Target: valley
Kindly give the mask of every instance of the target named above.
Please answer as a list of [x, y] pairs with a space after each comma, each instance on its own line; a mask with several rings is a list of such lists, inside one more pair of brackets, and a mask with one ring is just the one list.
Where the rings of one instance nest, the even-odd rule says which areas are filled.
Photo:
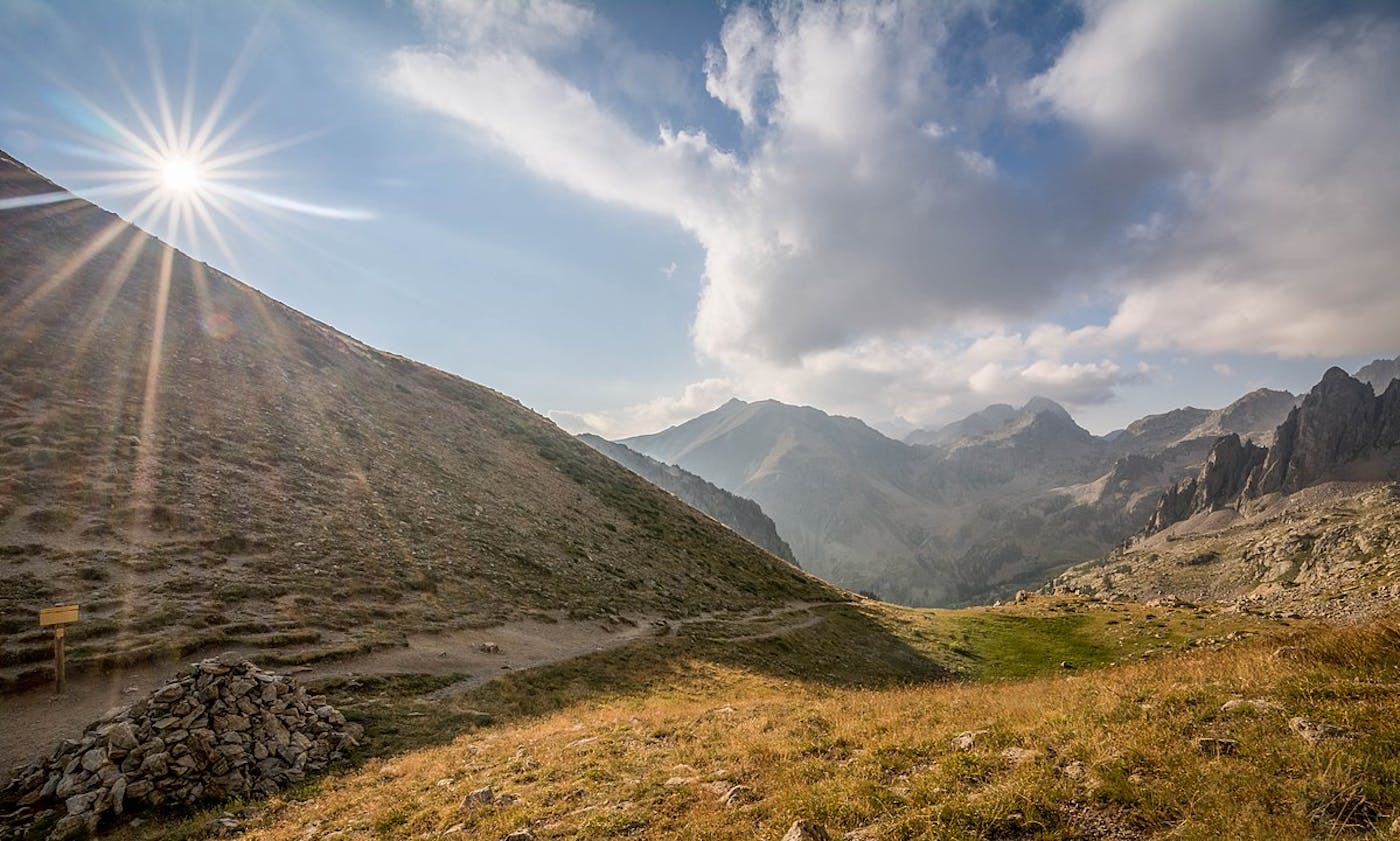
[[1216, 411], [1188, 408], [1140, 419], [1112, 436], [1094, 436], [1079, 426], [1061, 405], [1040, 397], [1019, 408], [995, 406], [938, 430], [919, 430], [896, 442], [856, 419], [830, 416], [812, 407], [795, 407], [772, 401], [746, 403], [736, 400], [669, 430], [620, 442], [635, 451], [694, 473], [736, 494], [754, 499], [773, 520], [804, 568], [840, 586], [914, 606], [951, 606], [1004, 600], [1019, 589], [1037, 587], [1072, 564], [1098, 557], [1144, 526], [1162, 491], [1201, 466], [1218, 436], [1231, 433], [1266, 442], [1299, 399], [1288, 392], [1259, 389]]

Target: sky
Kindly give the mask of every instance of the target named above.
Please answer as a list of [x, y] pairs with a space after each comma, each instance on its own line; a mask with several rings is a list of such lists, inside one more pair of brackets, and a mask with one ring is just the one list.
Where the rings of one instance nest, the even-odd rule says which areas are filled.
[[372, 345], [431, 364], [510, 394], [570, 430], [617, 437], [659, 430], [737, 398], [783, 400], [860, 418], [893, 435], [950, 421], [993, 403], [1055, 398], [1095, 433], [1186, 404], [1214, 409], [1261, 385], [1303, 392], [1333, 363], [1350, 370], [1400, 348], [1400, 3], [1167, 0], [1055, 2], [576, 2], [572, 0], [360, 0], [259, 3], [0, 0], [0, 150], [258, 289]]

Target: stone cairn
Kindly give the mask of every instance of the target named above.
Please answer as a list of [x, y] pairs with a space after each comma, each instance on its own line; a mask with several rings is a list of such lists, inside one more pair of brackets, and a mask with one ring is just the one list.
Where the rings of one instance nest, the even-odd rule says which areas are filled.
[[0, 839], [48, 839], [67, 839], [91, 834], [103, 819], [146, 807], [176, 807], [237, 797], [266, 796], [322, 770], [361, 738], [363, 729], [289, 678], [261, 670], [249, 661], [227, 656], [197, 662], [151, 695], [127, 707], [115, 709], [88, 727], [80, 739], [63, 741], [50, 756], [21, 769], [0, 795]]

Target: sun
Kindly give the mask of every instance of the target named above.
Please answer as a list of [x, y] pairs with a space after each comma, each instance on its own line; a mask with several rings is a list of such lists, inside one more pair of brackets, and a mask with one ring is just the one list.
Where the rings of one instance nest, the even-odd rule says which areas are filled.
[[158, 170], [162, 189], [175, 196], [188, 196], [199, 192], [204, 180], [200, 165], [189, 159], [182, 157], [171, 157], [160, 162]]
[[[152, 99], [144, 102], [118, 73], [114, 84], [129, 113], [123, 117], [60, 81], [53, 95], [74, 123], [59, 129], [76, 136], [75, 152], [84, 160], [101, 162], [97, 168], [74, 171], [64, 177], [78, 182], [85, 198], [131, 199], [122, 209], [125, 218], [171, 243], [198, 254], [206, 241], [222, 254], [228, 266], [238, 269], [238, 256], [225, 235], [227, 225], [263, 242], [267, 232], [255, 223], [264, 216], [286, 221], [302, 216], [351, 221], [377, 218], [374, 211], [311, 203], [253, 186], [255, 182], [285, 177], [260, 163], [275, 153], [323, 134], [325, 130], [311, 130], [289, 137], [257, 143], [237, 142], [256, 109], [231, 112], [243, 74], [236, 63], [223, 78], [203, 114], [198, 116], [193, 67], [187, 71], [183, 102], [172, 101], [158, 50], [149, 45]], [[0, 210], [72, 201], [73, 194], [63, 189], [36, 195], [0, 196]]]

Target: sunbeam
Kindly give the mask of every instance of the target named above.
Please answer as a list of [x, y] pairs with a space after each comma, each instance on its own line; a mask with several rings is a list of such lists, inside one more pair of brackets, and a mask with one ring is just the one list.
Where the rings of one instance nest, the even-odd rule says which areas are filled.
[[[70, 121], [70, 130], [80, 155], [99, 164], [93, 168], [66, 175], [90, 181], [77, 191], [90, 198], [141, 196], [142, 200], [127, 214], [134, 223], [153, 232], [177, 246], [195, 249], [203, 242], [213, 242], [225, 259], [233, 254], [220, 224], [227, 221], [246, 222], [246, 216], [262, 214], [279, 219], [288, 215], [351, 221], [375, 219], [375, 212], [357, 208], [338, 207], [287, 196], [253, 183], [278, 179], [278, 172], [249, 166], [324, 133], [319, 129], [276, 140], [240, 143], [240, 137], [257, 108], [232, 109], [245, 71], [246, 55], [239, 58], [224, 77], [207, 108], [200, 112], [193, 55], [182, 85], [169, 86], [156, 46], [147, 44], [151, 98], [143, 101], [115, 63], [109, 63], [110, 76], [131, 117], [125, 121], [72, 87], [59, 82], [58, 104]], [[62, 202], [70, 196], [54, 193], [0, 199], [0, 210]]]

